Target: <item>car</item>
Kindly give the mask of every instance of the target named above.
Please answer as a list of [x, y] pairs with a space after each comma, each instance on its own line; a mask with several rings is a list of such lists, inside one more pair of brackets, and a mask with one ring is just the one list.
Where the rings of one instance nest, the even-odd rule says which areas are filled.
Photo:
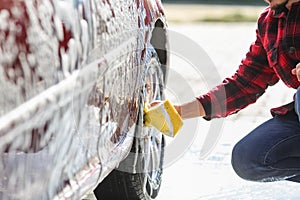
[[97, 199], [143, 199], [148, 200], [156, 198], [161, 185], [165, 142], [164, 137], [157, 129], [143, 126], [144, 110], [153, 101], [164, 99], [164, 90], [169, 64], [167, 22], [162, 4], [159, 0], [126, 0], [122, 1], [110, 0], [0, 0], [0, 83], [1, 96], [0, 101], [0, 199], [28, 199], [32, 200], [51, 199], [81, 199], [88, 193], [93, 192]]

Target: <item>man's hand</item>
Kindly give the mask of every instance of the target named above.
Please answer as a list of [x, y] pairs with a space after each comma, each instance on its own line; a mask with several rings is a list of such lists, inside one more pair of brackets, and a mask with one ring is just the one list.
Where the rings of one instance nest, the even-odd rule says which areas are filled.
[[[202, 117], [205, 116], [205, 111], [202, 105], [199, 100], [196, 99], [192, 101], [181, 105], [174, 105], [174, 107], [178, 113], [181, 117], [182, 119], [186, 119], [198, 117]], [[160, 101], [155, 101], [150, 104], [151, 107], [156, 105], [160, 103]]]
[[295, 68], [291, 71], [292, 74], [297, 76], [298, 81], [300, 82], [300, 63], [298, 63]]

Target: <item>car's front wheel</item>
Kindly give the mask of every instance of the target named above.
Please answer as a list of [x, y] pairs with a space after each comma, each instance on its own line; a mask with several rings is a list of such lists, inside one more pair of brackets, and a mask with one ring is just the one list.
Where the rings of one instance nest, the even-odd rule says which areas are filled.
[[153, 48], [148, 50], [148, 54], [143, 81], [139, 106], [139, 112], [136, 124], [136, 132], [135, 137], [131, 151], [126, 159], [101, 182], [94, 191], [95, 196], [100, 200], [152, 200], [157, 197], [161, 184], [163, 167], [164, 145], [165, 144], [163, 135], [155, 129], [150, 127], [143, 127], [143, 111], [144, 105], [154, 100], [163, 100], [163, 84], [164, 77], [159, 60]]

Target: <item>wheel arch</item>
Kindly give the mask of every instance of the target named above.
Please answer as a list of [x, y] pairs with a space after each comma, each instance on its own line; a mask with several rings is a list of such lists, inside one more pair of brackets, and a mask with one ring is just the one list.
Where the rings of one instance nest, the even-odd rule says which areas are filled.
[[170, 57], [169, 52], [169, 41], [166, 22], [162, 18], [158, 18], [155, 23], [154, 29], [153, 29], [150, 41], [151, 44], [154, 48], [158, 56], [159, 60], [161, 64], [161, 68], [163, 72], [164, 76], [163, 78], [165, 85], [166, 83], [166, 78], [168, 73], [169, 67], [169, 61]]

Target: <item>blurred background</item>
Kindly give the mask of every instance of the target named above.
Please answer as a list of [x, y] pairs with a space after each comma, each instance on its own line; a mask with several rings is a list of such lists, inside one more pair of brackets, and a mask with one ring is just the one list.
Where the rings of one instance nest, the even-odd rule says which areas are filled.
[[262, 0], [185, 0], [187, 1], [181, 0], [163, 0], [163, 3], [186, 3], [203, 4], [236, 4], [240, 5], [245, 4], [250, 5], [262, 5], [266, 3]]
[[226, 0], [222, 1], [216, 0], [190, 0], [186, 1], [178, 0], [164, 0], [163, 3], [164, 3], [168, 21], [172, 23], [176, 23], [199, 22], [255, 22], [262, 8], [268, 5], [262, 0]]
[[[166, 93], [168, 99], [175, 103], [183, 103], [196, 96], [207, 92], [210, 88], [208, 82], [219, 83], [216, 77], [224, 78], [232, 75], [235, 71], [244, 57], [255, 38], [256, 22], [259, 15], [267, 5], [263, 0], [190, 0], [186, 1], [176, 0], [163, 0], [163, 2], [171, 36], [171, 68], [167, 83]], [[268, 88], [265, 94], [253, 105], [249, 106], [237, 114], [231, 116], [219, 122], [221, 128], [215, 131], [220, 133], [215, 145], [211, 152], [205, 157], [201, 156], [203, 141], [211, 128], [211, 122], [200, 119], [186, 120], [184, 126], [175, 139], [168, 138], [168, 145], [176, 144], [181, 148], [180, 139], [193, 136], [193, 140], [186, 147], [179, 157], [164, 168], [163, 179], [159, 200], [169, 200], [230, 199], [300, 199], [300, 189], [298, 184], [285, 181], [270, 183], [261, 183], [246, 181], [236, 175], [231, 166], [231, 152], [234, 145], [254, 128], [271, 117], [269, 110], [274, 107], [290, 102], [293, 98], [294, 90], [286, 87], [280, 82], [274, 86]], [[196, 56], [199, 65], [198, 72], [192, 62], [178, 53], [178, 49], [172, 49], [172, 45], [180, 43], [180, 38], [194, 44], [187, 53]], [[188, 44], [183, 43], [176, 47], [189, 49]], [[213, 66], [207, 66], [205, 62], [209, 58]], [[201, 73], [211, 67], [209, 75]], [[192, 94], [187, 94], [187, 90], [192, 90]], [[179, 36], [173, 38], [173, 34]]]

